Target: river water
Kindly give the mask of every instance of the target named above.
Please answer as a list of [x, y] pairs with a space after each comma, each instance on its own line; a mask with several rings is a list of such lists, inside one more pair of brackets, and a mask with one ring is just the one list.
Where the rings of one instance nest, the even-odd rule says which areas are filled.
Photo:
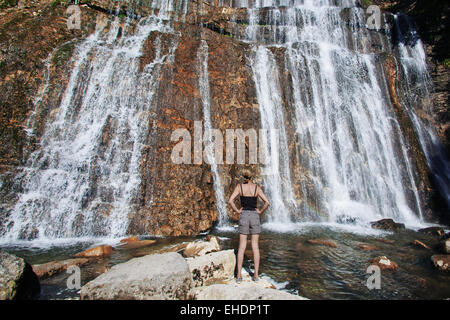
[[[432, 254], [438, 254], [436, 247], [439, 241], [437, 237], [410, 230], [393, 233], [384, 231], [353, 229], [349, 227], [344, 231], [340, 225], [305, 223], [293, 225], [283, 233], [271, 231], [269, 225], [263, 225], [263, 231], [260, 237], [261, 263], [260, 276], [270, 281], [279, 289], [313, 299], [444, 299], [450, 297], [450, 274], [439, 271], [433, 266], [430, 258]], [[0, 248], [24, 258], [32, 265], [51, 261], [71, 258], [74, 254], [94, 245], [105, 243], [116, 245], [119, 239], [87, 240], [77, 242], [70, 240], [65, 243], [61, 240], [59, 244], [32, 242], [4, 245]], [[196, 237], [180, 237], [156, 238], [156, 243], [147, 247], [127, 250], [116, 249], [110, 257], [98, 260], [81, 267], [81, 286], [93, 279], [112, 266], [135, 257], [156, 253], [165, 248], [188, 241], [198, 240], [205, 237], [201, 235]], [[63, 273], [41, 281], [42, 289], [40, 299], [79, 299], [79, 290], [69, 290], [66, 284], [69, 274]], [[381, 288], [371, 290], [366, 286], [367, 280], [371, 274], [367, 273], [367, 268], [370, 264], [369, 260], [384, 255], [399, 265], [398, 271], [381, 271]], [[222, 249], [238, 249], [238, 232], [233, 226], [223, 230], [213, 230], [211, 233], [219, 237]], [[308, 239], [327, 239], [336, 243], [337, 248], [307, 243]], [[250, 241], [247, 247], [244, 268], [253, 273]], [[426, 249], [410, 244], [415, 240], [420, 240], [432, 248]], [[357, 246], [362, 243], [376, 246], [376, 250], [366, 251]]]

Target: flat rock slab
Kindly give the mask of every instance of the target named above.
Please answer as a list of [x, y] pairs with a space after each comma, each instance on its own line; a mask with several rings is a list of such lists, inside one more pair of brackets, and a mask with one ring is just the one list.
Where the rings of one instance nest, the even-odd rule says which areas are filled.
[[186, 299], [189, 291], [192, 287], [193, 283], [191, 274], [187, 262], [179, 253], [169, 253], [148, 255], [143, 257], [132, 259], [126, 262], [114, 266], [107, 272], [83, 286], [81, 290], [81, 299], [91, 300], [165, 300]]
[[0, 250], [0, 300], [31, 299], [40, 293], [40, 284], [37, 276], [33, 271], [31, 266], [24, 259]]
[[34, 272], [40, 279], [44, 279], [65, 271], [72, 266], [80, 266], [85, 264], [89, 262], [89, 259], [85, 258], [76, 258], [74, 259], [70, 259], [59, 261], [53, 261], [43, 264], [33, 265], [32, 267]]
[[190, 291], [189, 298], [195, 300], [307, 300], [309, 299], [286, 292], [270, 288], [265, 288], [252, 283], [245, 283], [243, 282], [239, 284], [216, 284], [195, 288]]

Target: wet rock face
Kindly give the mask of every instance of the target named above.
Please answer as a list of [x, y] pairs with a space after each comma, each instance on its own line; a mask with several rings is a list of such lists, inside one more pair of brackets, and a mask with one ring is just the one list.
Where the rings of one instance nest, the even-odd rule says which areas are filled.
[[36, 297], [40, 291], [40, 286], [39, 281], [31, 266], [21, 258], [18, 257], [3, 251], [0, 251], [0, 300], [31, 299]]
[[[197, 234], [209, 230], [218, 218], [217, 205], [210, 166], [206, 164], [174, 164], [171, 159], [172, 150], [176, 143], [170, 139], [174, 129], [187, 129], [193, 138], [195, 121], [204, 119], [202, 101], [199, 86], [199, 48], [203, 39], [208, 43], [208, 68], [210, 91], [211, 126], [225, 133], [225, 129], [248, 128], [260, 129], [260, 117], [252, 71], [247, 60], [250, 48], [248, 44], [232, 39], [241, 34], [249, 22], [246, 9], [216, 7], [217, 1], [189, 1], [183, 23], [180, 17], [181, 9], [168, 15], [176, 16], [173, 23], [176, 33], [151, 32], [143, 47], [139, 68], [141, 72], [155, 61], [158, 56], [170, 55], [174, 47], [173, 58], [162, 67], [152, 113], [148, 122], [148, 133], [140, 164], [141, 180], [138, 193], [131, 202], [128, 215], [129, 223], [127, 233], [180, 236]], [[4, 228], [9, 206], [21, 191], [21, 185], [13, 182], [18, 166], [24, 164], [32, 151], [39, 147], [39, 140], [46, 124], [52, 121], [59, 105], [71, 68], [69, 61], [76, 44], [94, 30], [98, 16], [107, 17], [109, 9], [119, 9], [120, 14], [127, 12], [128, 3], [109, 0], [94, 0], [82, 7], [82, 30], [68, 30], [65, 20], [56, 18], [64, 16], [65, 7], [59, 5], [55, 8], [46, 7], [36, 16], [32, 15], [37, 8], [9, 11], [0, 17], [0, 59], [0, 88], [5, 94], [0, 95], [0, 103], [3, 107], [0, 117], [3, 129], [0, 133], [0, 173], [2, 180], [0, 188], [1, 205], [5, 212], [0, 218], [0, 234]], [[391, 100], [403, 131], [411, 146], [410, 152], [418, 172], [421, 195], [426, 203], [433, 201], [434, 190], [424, 158], [409, 122], [401, 109], [401, 98], [396, 94], [397, 70], [394, 58], [383, 56]], [[98, 173], [93, 173], [92, 188], [83, 201], [89, 202], [97, 193], [102, 193], [94, 223], [99, 225], [109, 213], [114, 196], [110, 190], [97, 190], [95, 184]], [[33, 102], [48, 72], [50, 78], [48, 95], [43, 96], [32, 125], [35, 135], [28, 139], [23, 128], [34, 107]], [[219, 172], [225, 197], [229, 196], [236, 183], [235, 178], [240, 167], [236, 165], [222, 165]], [[295, 177], [293, 188], [297, 199], [305, 198], [298, 181], [308, 177], [301, 164], [291, 159], [291, 169]], [[98, 157], [103, 157], [104, 149], [111, 143], [114, 120], [105, 125]], [[282, 94], [287, 100], [292, 99], [291, 85], [292, 75], [285, 71], [281, 77]], [[285, 53], [283, 48], [271, 47], [280, 69], [284, 70]], [[135, 15], [145, 16], [155, 11], [147, 5], [134, 7]], [[81, 233], [84, 218], [81, 212], [72, 226], [76, 234]], [[267, 24], [268, 14], [264, 9], [259, 12], [258, 24]], [[36, 229], [24, 231], [23, 238], [39, 237]], [[286, 125], [290, 136], [295, 136], [292, 121], [288, 120]], [[293, 111], [283, 105], [288, 119], [294, 118]], [[434, 206], [425, 210], [426, 218], [432, 218]], [[289, 153], [295, 153], [295, 141], [289, 141]], [[54, 51], [47, 70], [44, 61]], [[233, 211], [227, 208], [230, 218]], [[306, 189], [312, 189], [307, 182]]]

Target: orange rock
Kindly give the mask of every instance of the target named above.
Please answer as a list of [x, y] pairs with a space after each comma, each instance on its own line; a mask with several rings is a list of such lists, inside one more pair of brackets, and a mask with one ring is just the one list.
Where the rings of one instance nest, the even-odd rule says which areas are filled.
[[86, 250], [75, 255], [77, 257], [101, 257], [108, 256], [112, 253], [113, 249], [112, 246], [106, 245], [101, 245]]
[[156, 240], [137, 240], [139, 241], [130, 242], [122, 244], [117, 247], [120, 249], [132, 249], [139, 248], [150, 245], [156, 242]]
[[328, 246], [330, 247], [337, 248], [337, 244], [334, 242], [330, 240], [322, 239], [310, 239], [306, 241], [309, 242], [307, 243], [314, 244]]
[[430, 247], [422, 242], [418, 240], [414, 240], [412, 244], [416, 246], [418, 246], [428, 249], [430, 249]]
[[358, 244], [358, 247], [365, 251], [367, 251], [376, 250], [377, 248], [376, 246], [368, 244], [363, 243], [359, 243], [361, 244]]
[[89, 259], [81, 258], [77, 258], [75, 259], [70, 259], [59, 261], [51, 261], [43, 264], [33, 265], [32, 267], [34, 272], [40, 279], [44, 279], [65, 271], [72, 266], [80, 266], [85, 264], [89, 262]]
[[385, 256], [379, 256], [369, 261], [370, 263], [378, 266], [381, 270], [385, 270], [394, 271], [398, 269], [399, 267], [395, 262], [389, 259]]
[[127, 243], [139, 241], [139, 238], [136, 236], [131, 236], [133, 237], [125, 238], [120, 240], [121, 243]]

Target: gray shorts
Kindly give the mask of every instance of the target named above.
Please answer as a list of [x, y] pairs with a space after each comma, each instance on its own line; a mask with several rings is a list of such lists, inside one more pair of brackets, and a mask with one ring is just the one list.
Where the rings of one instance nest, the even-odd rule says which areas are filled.
[[240, 213], [239, 225], [238, 230], [240, 234], [257, 234], [261, 233], [260, 218], [256, 210], [242, 210], [241, 215]]

